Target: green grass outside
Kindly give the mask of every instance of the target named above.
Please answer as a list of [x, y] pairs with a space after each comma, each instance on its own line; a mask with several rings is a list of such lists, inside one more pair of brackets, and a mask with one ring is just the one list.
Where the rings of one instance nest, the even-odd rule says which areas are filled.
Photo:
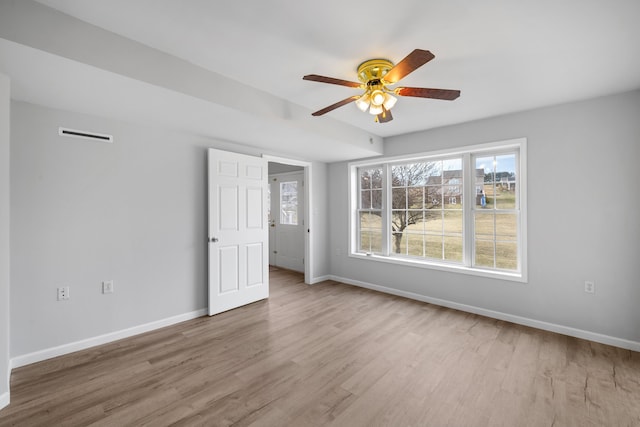
[[[517, 268], [517, 218], [515, 214], [499, 214], [490, 209], [494, 201], [501, 210], [515, 207], [515, 193], [504, 191], [492, 196], [487, 196], [487, 208], [477, 207], [475, 221], [475, 266], [495, 267], [500, 268], [513, 270]], [[458, 210], [434, 210], [429, 217], [407, 227], [402, 235], [400, 254], [409, 256], [422, 257], [440, 260], [462, 261], [462, 212]], [[370, 248], [374, 252], [381, 252], [382, 229], [380, 216], [364, 214], [361, 219], [361, 248]], [[395, 251], [395, 242], [392, 236], [391, 247]]]

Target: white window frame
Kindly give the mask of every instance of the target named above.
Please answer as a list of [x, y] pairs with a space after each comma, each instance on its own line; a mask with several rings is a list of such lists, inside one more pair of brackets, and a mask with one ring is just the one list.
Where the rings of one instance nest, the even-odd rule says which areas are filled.
[[[383, 164], [374, 164], [365, 165], [368, 167], [374, 169], [378, 169], [379, 168], [383, 169], [383, 176], [381, 192], [382, 194], [382, 201], [386, 200], [387, 190], [385, 187], [384, 168]], [[356, 199], [358, 200], [362, 195], [362, 189], [360, 186], [360, 181], [358, 170], [356, 166], [356, 187], [354, 191], [357, 193]], [[356, 206], [356, 218], [360, 219], [359, 218], [360, 213], [365, 210], [371, 212], [380, 210], [378, 209], [374, 208], [365, 209], [360, 207], [360, 202]], [[381, 237], [381, 244], [383, 248], [386, 246], [388, 237], [384, 235], [384, 230]], [[359, 238], [355, 243], [357, 252], [360, 253], [359, 248], [361, 242]], [[365, 253], [369, 256], [373, 255], [373, 251]], [[358, 230], [359, 226], [359, 220], [355, 226]], [[371, 200], [373, 200], [373, 190], [371, 193]], [[384, 218], [384, 214], [382, 213], [380, 217]], [[381, 208], [381, 212], [384, 212]], [[384, 201], [382, 204], [385, 205]], [[360, 233], [357, 234], [360, 236]]]
[[[524, 283], [528, 282], [527, 259], [527, 173], [526, 166], [527, 142], [526, 138], [515, 139], [414, 154], [357, 161], [348, 163], [349, 173], [349, 256], [359, 259], [446, 271]], [[418, 259], [395, 256], [390, 247], [391, 193], [388, 189], [391, 165], [398, 162], [427, 161], [449, 156], [462, 156], [464, 176], [462, 197], [463, 213], [463, 263], [452, 263], [442, 260]], [[474, 252], [474, 213], [476, 193], [475, 166], [471, 159], [485, 155], [497, 155], [517, 151], [516, 173], [517, 181], [516, 190], [519, 203], [518, 240], [518, 269], [513, 271], [500, 270], [473, 266]], [[358, 252], [358, 209], [359, 185], [358, 168], [383, 164], [383, 204], [382, 209], [383, 225], [382, 236], [383, 254], [376, 254]]]

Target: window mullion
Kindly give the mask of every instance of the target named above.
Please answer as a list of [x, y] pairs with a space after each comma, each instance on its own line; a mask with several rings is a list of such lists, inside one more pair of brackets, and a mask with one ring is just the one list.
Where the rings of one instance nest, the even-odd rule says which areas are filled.
[[463, 154], [463, 194], [464, 198], [463, 209], [463, 264], [468, 267], [472, 266], [473, 254], [474, 223], [475, 203], [476, 176], [473, 158], [470, 153]]
[[391, 209], [391, 196], [392, 198], [391, 184], [392, 180], [390, 179], [391, 173], [391, 167], [389, 163], [383, 164], [382, 189], [382, 211], [381, 215], [382, 221], [382, 251], [384, 256], [389, 256], [390, 252]]

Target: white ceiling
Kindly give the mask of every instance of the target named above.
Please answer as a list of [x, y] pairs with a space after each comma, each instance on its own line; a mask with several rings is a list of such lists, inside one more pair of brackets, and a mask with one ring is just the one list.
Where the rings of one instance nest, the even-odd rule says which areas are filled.
[[[358, 92], [346, 87], [303, 81], [301, 76], [312, 73], [356, 81], [355, 69], [363, 60], [379, 57], [397, 62], [415, 48], [429, 49], [436, 58], [401, 81], [402, 85], [462, 90], [461, 97], [452, 102], [417, 98], [401, 98], [393, 109], [394, 121], [383, 124], [373, 123], [373, 117], [348, 105], [315, 119], [321, 128], [340, 122], [369, 136], [387, 137], [466, 121], [640, 88], [640, 0], [531, 0], [522, 1], [488, 0], [483, 1], [387, 0], [325, 0], [321, 2], [297, 0], [253, 0], [221, 2], [205, 0], [38, 0], [38, 2], [81, 20], [169, 54], [287, 102], [310, 113]], [[93, 85], [93, 98], [104, 92], [104, 105], [96, 113], [109, 116], [119, 109], [118, 100], [107, 101], [116, 90], [136, 104], [152, 103], [149, 91], [164, 99], [168, 89], [72, 61], [57, 59], [35, 52], [31, 61], [43, 61], [41, 65], [75, 68], [89, 82], [93, 76], [104, 84]], [[328, 161], [376, 154], [363, 148], [346, 146], [342, 153], [337, 144], [320, 152], [298, 151], [283, 139], [323, 140], [309, 125], [288, 130], [279, 122], [270, 123], [268, 115], [260, 115], [256, 132], [236, 135], [238, 142], [260, 144], [261, 135], [272, 130], [274, 137], [265, 142], [273, 151]], [[201, 134], [234, 140], [234, 135], [207, 124], [207, 115], [224, 108], [226, 123], [232, 123], [234, 114], [246, 124], [246, 111], [236, 112], [213, 101], [200, 99], [194, 104], [191, 96], [188, 107], [174, 108], [169, 120], [159, 108], [148, 108], [140, 119], [163, 122]], [[0, 44], [0, 55], [5, 55], [4, 69], [19, 86], [13, 97], [60, 108], [93, 112], [95, 107], [83, 106], [83, 99], [63, 101], [36, 88], [36, 78], [28, 79], [20, 69], [17, 51], [23, 45]], [[128, 118], [137, 119], [135, 111], [128, 111]], [[144, 90], [131, 89], [144, 84]]]

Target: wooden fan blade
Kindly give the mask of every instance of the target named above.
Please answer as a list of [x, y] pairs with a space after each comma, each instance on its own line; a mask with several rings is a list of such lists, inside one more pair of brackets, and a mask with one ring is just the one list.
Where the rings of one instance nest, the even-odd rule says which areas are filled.
[[439, 89], [406, 87], [395, 88], [394, 92], [398, 95], [403, 96], [417, 97], [438, 99], [445, 100], [454, 100], [460, 96], [460, 91], [458, 90]]
[[361, 88], [363, 85], [359, 83], [328, 77], [312, 74], [303, 76], [303, 80], [306, 80], [319, 82], [332, 84], [345, 86], [357, 88]]
[[357, 96], [352, 96], [322, 109], [312, 113], [312, 116], [320, 116], [340, 107], [348, 104], [360, 98], [360, 95], [355, 95]]
[[382, 79], [389, 84], [395, 83], [407, 75], [428, 62], [435, 57], [430, 51], [418, 49], [415, 49], [408, 55], [391, 69]]
[[394, 119], [393, 118], [391, 111], [383, 107], [383, 112], [377, 115], [377, 122], [380, 123], [384, 123], [389, 122]]

